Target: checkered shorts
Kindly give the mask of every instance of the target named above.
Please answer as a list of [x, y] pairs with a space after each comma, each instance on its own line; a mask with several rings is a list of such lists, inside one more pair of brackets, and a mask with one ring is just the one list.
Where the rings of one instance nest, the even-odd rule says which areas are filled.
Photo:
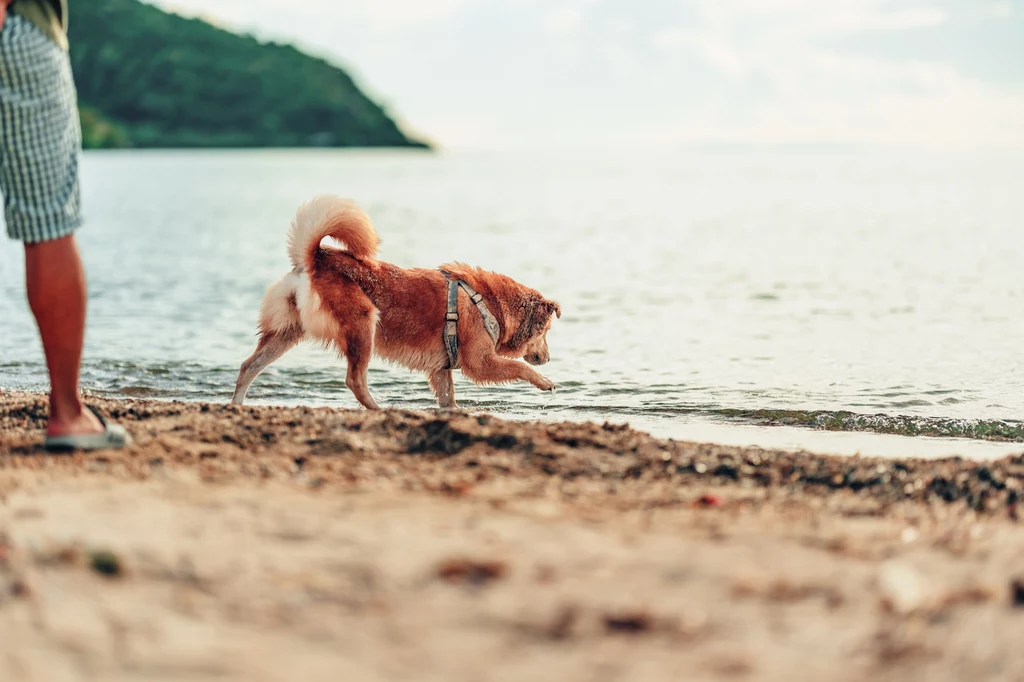
[[53, 240], [69, 235], [81, 224], [79, 176], [78, 170], [81, 136], [76, 93], [68, 54], [33, 24], [17, 14], [8, 14], [0, 32], [0, 189], [3, 193], [7, 231], [12, 238], [31, 243]]

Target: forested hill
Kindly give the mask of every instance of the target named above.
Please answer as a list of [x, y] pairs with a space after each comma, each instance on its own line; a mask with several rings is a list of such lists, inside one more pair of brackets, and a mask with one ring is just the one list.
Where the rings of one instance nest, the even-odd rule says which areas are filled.
[[406, 136], [382, 108], [363, 94], [344, 71], [287, 45], [265, 43], [220, 29], [202, 21], [169, 14], [137, 0], [74, 0], [70, 3], [70, 34], [71, 54], [82, 114], [84, 147], [187, 147], [426, 146]]

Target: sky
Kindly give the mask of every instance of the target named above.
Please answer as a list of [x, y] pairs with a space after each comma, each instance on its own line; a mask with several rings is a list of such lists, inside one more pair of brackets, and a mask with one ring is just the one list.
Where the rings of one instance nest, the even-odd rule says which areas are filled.
[[452, 150], [543, 147], [663, 147], [688, 144], [851, 145], [964, 150], [995, 149], [1024, 151], [1024, 0], [344, 0], [148, 0], [163, 8], [265, 39], [291, 43], [343, 67], [408, 130]]

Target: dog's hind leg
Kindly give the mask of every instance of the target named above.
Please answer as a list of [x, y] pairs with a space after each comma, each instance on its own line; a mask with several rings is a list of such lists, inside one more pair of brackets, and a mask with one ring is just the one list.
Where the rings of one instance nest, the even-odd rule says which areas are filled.
[[368, 334], [350, 334], [347, 338], [344, 347], [348, 365], [346, 380], [346, 384], [361, 405], [370, 410], [379, 410], [380, 408], [373, 398], [368, 389], [367, 374], [373, 348], [373, 334], [371, 326]]
[[429, 382], [432, 389], [437, 397], [439, 407], [443, 409], [453, 409], [457, 407], [455, 398], [453, 376], [451, 370], [445, 369], [432, 371], [429, 376]]
[[257, 376], [268, 366], [282, 356], [302, 339], [304, 334], [301, 327], [293, 326], [279, 331], [272, 330], [264, 332], [261, 336], [256, 349], [252, 356], [243, 362], [240, 369], [231, 403], [238, 405], [243, 404], [247, 391]]

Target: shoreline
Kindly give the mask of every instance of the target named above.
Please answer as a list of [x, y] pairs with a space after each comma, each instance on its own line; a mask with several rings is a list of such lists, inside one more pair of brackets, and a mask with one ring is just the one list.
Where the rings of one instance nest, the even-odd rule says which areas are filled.
[[[813, 424], [764, 424], [704, 419], [692, 419], [681, 425], [661, 418], [614, 414], [596, 421], [609, 421], [619, 424], [627, 423], [631, 428], [665, 440], [672, 439], [687, 442], [713, 443], [737, 447], [806, 452], [843, 457], [861, 456], [886, 458], [940, 459], [958, 456], [975, 461], [988, 461], [1024, 452], [1024, 443], [1011, 441], [977, 438], [905, 434], [859, 430], [830, 429]], [[559, 419], [575, 422], [590, 422], [596, 420], [585, 414], [577, 418], [558, 412]], [[517, 414], [501, 417], [510, 421], [539, 421], [534, 418]]]
[[471, 413], [346, 411], [327, 408], [244, 407], [126, 399], [89, 401], [131, 431], [137, 443], [127, 451], [45, 457], [39, 447], [46, 411], [42, 395], [0, 392], [0, 631], [15, 633], [0, 644], [0, 679], [58, 679], [77, 667], [120, 679], [335, 679], [341, 671], [362, 679], [681, 679], [865, 679], [979, 679], [1000, 671], [1011, 679], [1024, 673], [1015, 641], [1024, 595], [1020, 565], [1024, 544], [1017, 508], [1024, 480], [1024, 454], [991, 460], [843, 457], [663, 440], [617, 425], [508, 421]]

